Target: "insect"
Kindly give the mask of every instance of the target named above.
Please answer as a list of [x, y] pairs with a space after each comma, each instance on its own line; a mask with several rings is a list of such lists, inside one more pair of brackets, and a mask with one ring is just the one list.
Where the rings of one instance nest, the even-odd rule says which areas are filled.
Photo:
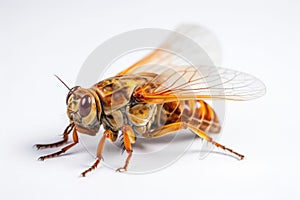
[[[96, 162], [80, 175], [84, 176], [96, 168], [100, 163], [106, 140], [115, 142], [120, 134], [123, 136], [123, 142], [124, 150], [128, 153], [124, 166], [116, 170], [122, 172], [127, 170], [132, 155], [133, 145], [138, 137], [152, 138], [161, 137], [183, 129], [188, 129], [204, 140], [242, 159], [243, 155], [213, 140], [208, 133], [219, 133], [222, 128], [216, 113], [206, 100], [213, 99], [236, 100], [249, 100], [262, 96], [265, 92], [265, 86], [260, 80], [248, 74], [229, 69], [212, 67], [203, 65], [197, 66], [175, 64], [178, 59], [175, 55], [168, 55], [160, 47], [128, 68], [122, 71], [115, 76], [99, 82], [87, 89], [77, 86], [69, 88], [62, 80], [57, 77], [69, 90], [66, 100], [67, 112], [70, 122], [64, 131], [62, 140], [51, 144], [36, 144], [37, 149], [56, 147], [66, 144], [71, 133], [74, 141], [55, 153], [39, 157], [39, 160], [43, 160], [61, 155], [78, 143], [78, 133], [95, 136], [102, 125], [105, 130], [98, 144]], [[182, 42], [173, 38], [164, 44], [177, 46]]]

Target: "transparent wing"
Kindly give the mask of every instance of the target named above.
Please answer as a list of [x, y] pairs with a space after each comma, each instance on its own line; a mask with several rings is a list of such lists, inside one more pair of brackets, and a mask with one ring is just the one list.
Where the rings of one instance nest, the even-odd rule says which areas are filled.
[[209, 66], [181, 66], [169, 68], [162, 66], [146, 66], [141, 68], [143, 68], [144, 72], [160, 71], [157, 76], [146, 84], [135, 91], [134, 96], [140, 100], [146, 102], [157, 103], [175, 101], [179, 99], [215, 99], [238, 100], [248, 100], [257, 98], [265, 94], [265, 86], [260, 80], [253, 76], [242, 72], [224, 68], [217, 68]]
[[142, 66], [147, 65], [153, 65], [157, 64], [172, 67], [172, 66], [187, 65], [187, 60], [194, 64], [209, 65], [221, 64], [221, 50], [219, 42], [213, 33], [204, 27], [192, 25], [181, 25], [176, 29], [174, 33], [169, 36], [163, 43], [162, 45], [142, 59], [123, 71], [117, 75], [130, 74], [134, 74], [144, 72]]

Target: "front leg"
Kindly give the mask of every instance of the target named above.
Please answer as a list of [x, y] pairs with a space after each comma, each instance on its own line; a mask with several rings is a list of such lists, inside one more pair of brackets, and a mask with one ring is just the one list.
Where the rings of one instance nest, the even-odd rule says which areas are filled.
[[74, 127], [74, 123], [72, 123], [68, 125], [65, 129], [63, 135], [63, 139], [60, 141], [54, 143], [46, 144], [36, 144], [35, 146], [38, 150], [41, 149], [50, 148], [62, 146], [63, 144], [67, 143], [68, 139], [68, 136], [70, 132], [71, 132]]
[[124, 147], [128, 155], [126, 159], [125, 164], [123, 167], [117, 169], [116, 171], [120, 172], [124, 172], [127, 171], [127, 168], [130, 160], [132, 156], [132, 148], [131, 144], [135, 143], [136, 138], [134, 133], [132, 129], [129, 125], [125, 124], [122, 128], [123, 139]]
[[78, 138], [76, 126], [73, 130], [73, 143], [70, 144], [66, 146], [59, 151], [48, 155], [42, 156], [38, 159], [42, 161], [46, 159], [56, 157], [63, 153], [64, 153], [72, 147], [76, 145], [77, 143], [78, 145]]

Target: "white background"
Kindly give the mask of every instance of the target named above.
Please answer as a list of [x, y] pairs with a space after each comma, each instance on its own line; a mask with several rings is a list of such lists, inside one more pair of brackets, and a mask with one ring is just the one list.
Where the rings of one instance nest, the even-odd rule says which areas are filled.
[[[299, 100], [299, 66], [300, 38], [299, 14], [300, 6], [299, 1], [215, 1], [159, 1], [153, 0], [145, 2], [137, 1], [110, 1], [110, 3], [98, 1], [34, 1], [2, 1], [0, 3], [0, 68], [1, 102], [0, 121], [0, 152], [1, 160], [0, 169], [1, 199], [124, 199], [295, 199], [299, 198], [299, 128], [298, 124]], [[66, 89], [54, 79], [53, 74], [58, 74], [68, 83], [72, 85], [82, 64], [89, 54], [100, 44], [114, 35], [137, 28], [173, 28], [177, 25], [185, 22], [198, 24], [206, 26], [218, 36], [223, 48], [223, 66], [251, 73], [263, 80], [267, 87], [267, 94], [262, 98], [248, 102], [228, 102], [227, 107], [226, 119], [221, 142], [246, 155], [245, 160], [239, 161], [220, 154], [212, 154], [203, 160], [198, 160], [197, 144], [177, 162], [171, 166], [157, 173], [142, 175], [130, 175], [117, 173], [105, 167], [100, 167], [86, 178], [79, 178], [78, 175], [93, 162], [92, 157], [79, 145], [66, 156], [42, 162], [36, 160], [38, 156], [51, 151], [37, 152], [31, 146], [38, 142], [56, 141], [67, 123], [65, 103]]]

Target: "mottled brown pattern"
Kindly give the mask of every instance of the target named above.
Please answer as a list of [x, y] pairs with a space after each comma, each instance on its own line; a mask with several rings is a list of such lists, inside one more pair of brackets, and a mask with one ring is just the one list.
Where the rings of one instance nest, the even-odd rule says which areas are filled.
[[137, 87], [142, 85], [146, 83], [150, 77], [144, 76], [120, 76], [118, 77], [113, 77], [102, 81], [96, 84], [91, 88], [95, 90], [96, 90], [98, 95], [101, 100], [104, 111], [107, 114], [113, 111], [121, 108], [130, 103], [130, 101], [132, 94]]
[[[117, 139], [119, 131], [122, 130], [124, 147], [128, 154], [124, 167], [118, 169], [118, 171], [126, 171], [130, 159], [132, 155], [132, 149], [131, 145], [135, 142], [137, 134], [146, 137], [160, 137], [182, 129], [190, 129], [201, 137], [211, 142], [215, 142], [209, 136], [205, 135], [205, 131], [216, 133], [220, 132], [220, 125], [217, 117], [214, 111], [208, 104], [201, 100], [181, 100], [165, 101], [158, 98], [152, 102], [145, 102], [137, 95], [138, 88], [143, 88], [147, 90], [154, 90], [157, 86], [149, 81], [153, 79], [156, 75], [144, 73], [142, 76], [131, 76], [127, 75], [114, 77], [105, 80], [98, 83], [88, 90], [80, 87], [74, 87], [68, 96], [67, 102], [68, 106], [67, 112], [70, 119], [70, 124], [65, 131], [63, 140], [52, 144], [41, 145], [37, 145], [37, 148], [55, 147], [63, 144], [67, 142], [69, 134], [73, 128], [73, 142], [55, 153], [40, 157], [41, 160], [58, 156], [65, 152], [78, 143], [77, 130], [78, 132], [94, 136], [99, 130], [100, 126], [103, 125], [105, 131], [98, 145], [97, 154], [97, 159], [91, 167], [82, 173], [82, 176], [96, 168], [100, 162], [102, 155], [105, 140], [108, 139], [113, 142]], [[234, 153], [240, 155], [233, 151], [217, 143], [213, 143], [217, 146]], [[79, 112], [86, 107], [89, 108], [84, 112]]]
[[172, 102], [164, 103], [163, 105], [163, 109], [167, 117], [166, 124], [168, 124], [176, 122], [181, 120], [181, 118], [182, 110], [180, 106], [180, 102], [178, 101], [176, 102]]

